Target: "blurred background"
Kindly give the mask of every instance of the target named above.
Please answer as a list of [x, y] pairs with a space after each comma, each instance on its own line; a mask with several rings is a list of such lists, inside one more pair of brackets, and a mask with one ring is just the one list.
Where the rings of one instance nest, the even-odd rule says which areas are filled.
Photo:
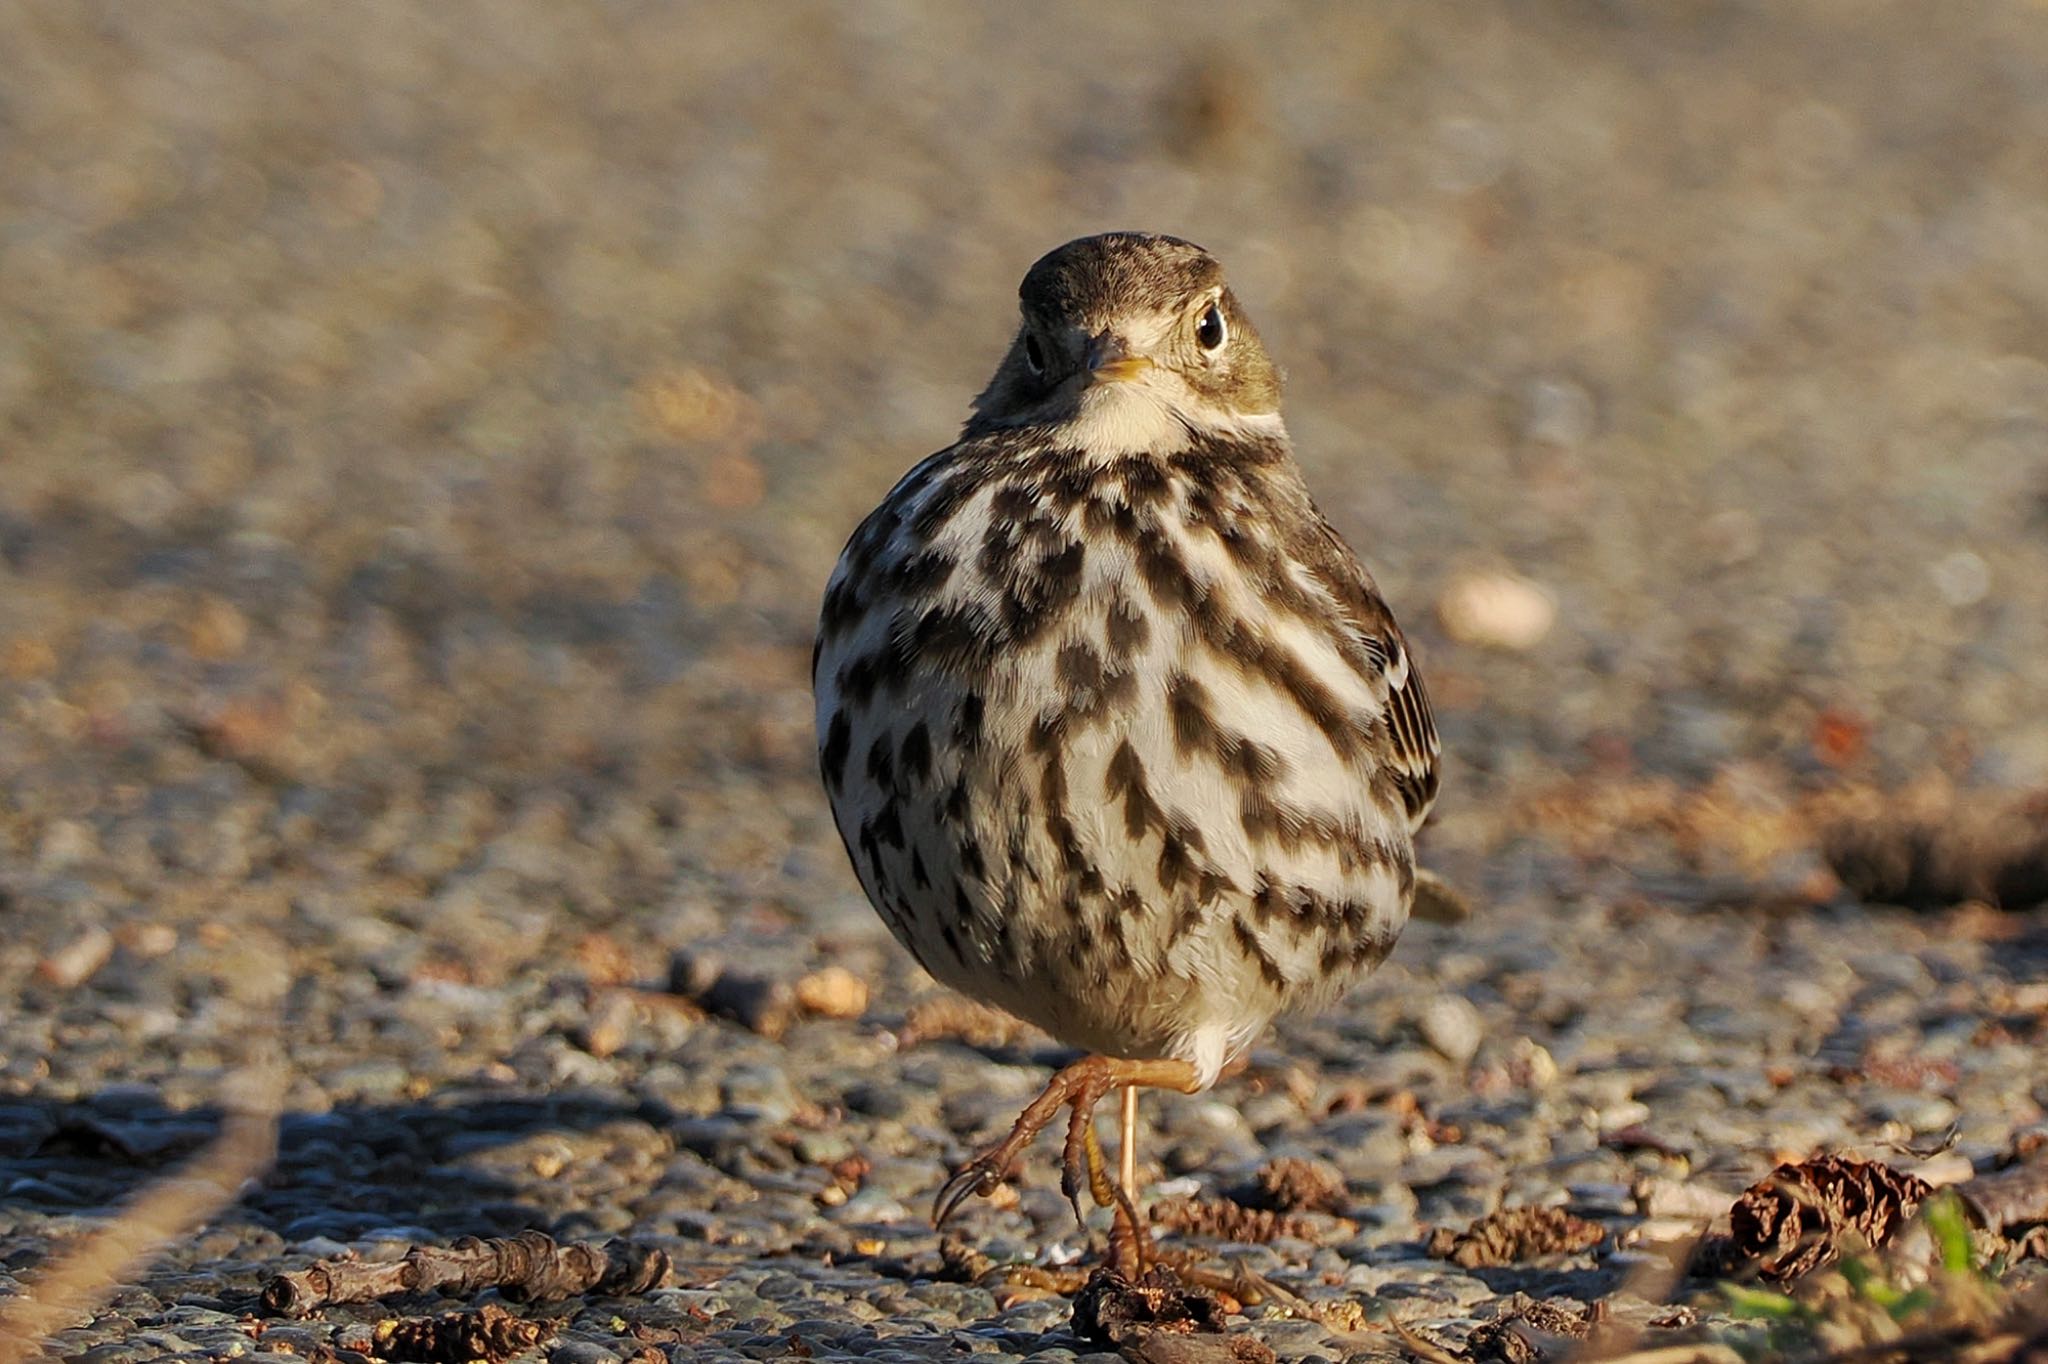
[[[845, 536], [904, 469], [951, 438], [1012, 332], [1016, 282], [1040, 253], [1078, 234], [1131, 227], [1185, 235], [1219, 254], [1289, 379], [1286, 413], [1313, 488], [1395, 603], [1431, 684], [1447, 751], [1445, 794], [1423, 850], [1475, 903], [1465, 925], [1419, 924], [1341, 1010], [1290, 1023], [1211, 1099], [1147, 1101], [1146, 1160], [1221, 1188], [1275, 1152], [1333, 1161], [1362, 1217], [1321, 1295], [1396, 1285], [1416, 1320], [1460, 1315], [1495, 1292], [1407, 1244], [1508, 1203], [1563, 1203], [1634, 1226], [1641, 1179], [1704, 1175], [1726, 1200], [1778, 1160], [1841, 1150], [1946, 1150], [1954, 1177], [2024, 1152], [2048, 1109], [2048, 920], [1953, 905], [2048, 899], [2048, 13], [2039, 0], [1574, 0], [1512, 5], [1241, 6], [552, 3], [0, 2], [0, 1293], [20, 1268], [208, 1137], [226, 1079], [275, 1041], [287, 1058], [279, 1161], [234, 1207], [64, 1343], [79, 1352], [163, 1321], [229, 1358], [266, 1269], [367, 1244], [520, 1230], [661, 1237], [723, 1286], [669, 1323], [743, 1342], [802, 1317], [919, 1324], [941, 1356], [996, 1300], [947, 1282], [923, 1209], [945, 1163], [1006, 1124], [1057, 1053], [933, 996], [850, 876], [816, 780], [807, 666], [821, 587]], [[1072, 1220], [1041, 1165], [1012, 1209], [976, 1203], [970, 1235], [1000, 1260], [1071, 1242]], [[1067, 1321], [1057, 1298], [1004, 1318], [1027, 1342]], [[581, 1320], [595, 1342], [622, 1329], [608, 1306]]]
[[[1658, 897], [1694, 874], [1825, 902], [1833, 883], [1789, 821], [1827, 789], [2032, 789], [2048, 775], [2048, 13], [2038, 4], [1679, 3], [1355, 8], [1025, 6], [548, 4], [7, 6], [0, 108], [0, 882], [8, 924], [0, 980], [22, 1007], [4, 1069], [16, 1089], [91, 1090], [107, 1071], [206, 1090], [209, 992], [259, 925], [291, 952], [301, 1061], [378, 1051], [323, 1011], [408, 980], [472, 990], [616, 948], [629, 961], [737, 931], [848, 943], [897, 966], [847, 872], [813, 776], [807, 653], [822, 582], [849, 528], [912, 461], [948, 442], [1011, 332], [1016, 281], [1041, 251], [1086, 231], [1144, 227], [1192, 237], [1222, 256], [1290, 379], [1286, 410], [1312, 484], [1407, 620], [1434, 689], [1451, 765], [1431, 851], [1484, 903], [1537, 895], [1563, 867], [1621, 863]], [[494, 1065], [507, 1034], [476, 1023], [399, 1046]], [[295, 1103], [415, 1082], [374, 1067], [301, 1087]]]

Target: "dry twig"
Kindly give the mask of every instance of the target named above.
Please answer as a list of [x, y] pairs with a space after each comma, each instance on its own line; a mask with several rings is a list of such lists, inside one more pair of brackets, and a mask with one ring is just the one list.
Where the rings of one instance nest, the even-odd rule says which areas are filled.
[[228, 974], [241, 1006], [251, 1013], [245, 1035], [253, 1039], [250, 1060], [226, 1080], [221, 1101], [225, 1114], [218, 1135], [187, 1162], [130, 1198], [108, 1223], [82, 1236], [37, 1270], [20, 1296], [0, 1302], [0, 1364], [16, 1364], [31, 1357], [39, 1341], [92, 1309], [163, 1245], [199, 1226], [235, 1200], [245, 1182], [263, 1172], [274, 1159], [284, 1080], [276, 1056], [276, 1007], [285, 986], [275, 945], [259, 932], [244, 941], [245, 954]]
[[414, 1245], [403, 1258], [385, 1263], [336, 1258], [273, 1277], [262, 1291], [265, 1309], [284, 1316], [301, 1316], [329, 1305], [370, 1301], [405, 1293], [438, 1292], [461, 1296], [493, 1287], [512, 1300], [548, 1300], [589, 1293], [631, 1295], [665, 1284], [673, 1267], [667, 1252], [620, 1241], [558, 1243], [543, 1233], [530, 1230], [512, 1238], [463, 1238], [448, 1246]]
[[101, 1299], [159, 1247], [203, 1223], [235, 1199], [244, 1183], [265, 1169], [274, 1157], [281, 1085], [273, 1071], [245, 1072], [234, 1080], [232, 1104], [215, 1141], [172, 1174], [147, 1186], [126, 1204], [109, 1223], [85, 1235], [35, 1275], [23, 1295], [0, 1304], [0, 1364], [15, 1364], [30, 1357], [39, 1340], [67, 1325]]

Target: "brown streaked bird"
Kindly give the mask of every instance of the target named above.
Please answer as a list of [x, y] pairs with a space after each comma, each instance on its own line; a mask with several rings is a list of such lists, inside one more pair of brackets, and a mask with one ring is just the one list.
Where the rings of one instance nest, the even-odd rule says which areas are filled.
[[[1420, 674], [1374, 581], [1310, 499], [1279, 413], [1281, 378], [1211, 254], [1172, 236], [1114, 232], [1069, 242], [1033, 264], [1020, 286], [1021, 327], [955, 444], [913, 467], [851, 536], [825, 593], [813, 668], [822, 778], [863, 889], [899, 941], [942, 983], [1029, 1021], [1087, 1056], [1057, 1073], [1004, 1139], [961, 1167], [939, 1192], [936, 1219], [1004, 1180], [1029, 1140], [1068, 1108], [1063, 1187], [1080, 1214], [1082, 1190], [1115, 1209], [1112, 1254], [1143, 1265], [1147, 1242], [1135, 1212], [1135, 1092], [1146, 1085], [1193, 1093], [1208, 1088], [1280, 1012], [1323, 1007], [1388, 954], [1407, 918], [1417, 879], [1411, 840], [1437, 794], [1439, 745]], [[1110, 1182], [1093, 1126], [1094, 1106], [1115, 1088], [1124, 1090], [1120, 1184]]]

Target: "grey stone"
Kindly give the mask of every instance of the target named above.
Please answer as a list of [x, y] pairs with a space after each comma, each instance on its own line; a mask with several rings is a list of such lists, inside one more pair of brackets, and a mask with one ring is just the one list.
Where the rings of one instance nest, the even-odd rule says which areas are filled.
[[549, 1364], [617, 1364], [623, 1358], [618, 1352], [606, 1346], [590, 1341], [564, 1340], [551, 1348], [548, 1353]]

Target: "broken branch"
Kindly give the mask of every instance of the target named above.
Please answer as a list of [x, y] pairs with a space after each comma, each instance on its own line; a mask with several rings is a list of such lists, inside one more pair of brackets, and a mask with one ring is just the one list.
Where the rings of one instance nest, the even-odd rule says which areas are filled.
[[398, 1261], [366, 1262], [350, 1258], [323, 1260], [301, 1270], [275, 1275], [264, 1288], [262, 1299], [267, 1310], [280, 1316], [302, 1316], [329, 1305], [365, 1302], [399, 1294], [437, 1292], [459, 1297], [493, 1287], [514, 1301], [550, 1300], [588, 1293], [631, 1295], [665, 1284], [673, 1268], [667, 1252], [618, 1240], [561, 1244], [543, 1233], [528, 1230], [512, 1238], [463, 1238], [448, 1246], [415, 1245]]

